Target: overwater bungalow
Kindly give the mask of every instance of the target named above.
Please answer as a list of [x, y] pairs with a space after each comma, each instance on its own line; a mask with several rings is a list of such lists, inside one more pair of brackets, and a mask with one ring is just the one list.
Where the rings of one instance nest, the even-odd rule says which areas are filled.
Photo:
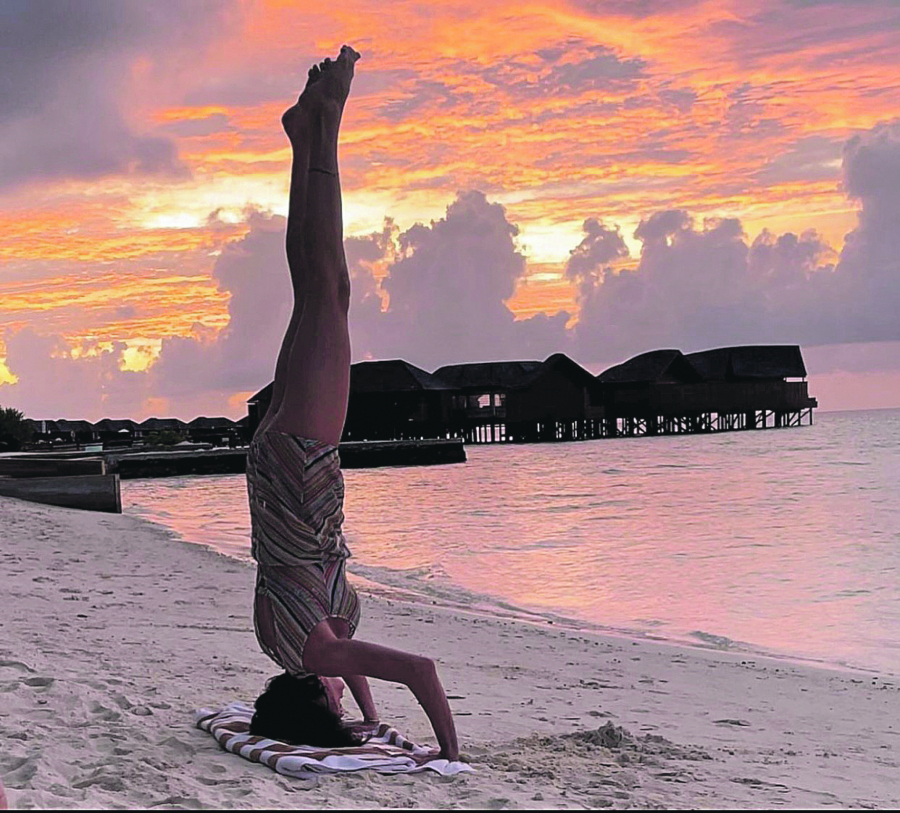
[[399, 440], [447, 437], [447, 428], [450, 417], [454, 388], [439, 377], [403, 360], [364, 361], [351, 365], [348, 410], [342, 441], [373, 440]]
[[149, 434], [166, 431], [181, 434], [187, 434], [187, 424], [182, 420], [175, 418], [154, 418], [147, 418], [137, 426], [137, 435], [146, 439]]
[[812, 423], [812, 411], [817, 405], [816, 399], [809, 397], [805, 369], [799, 345], [755, 345], [714, 349], [686, 355], [675, 349], [657, 350], [639, 355], [601, 373], [589, 393], [591, 416], [601, 421], [601, 434], [608, 436], [702, 432], [800, 425], [805, 420]]
[[105, 448], [128, 446], [132, 446], [136, 436], [138, 425], [135, 421], [128, 419], [112, 419], [106, 418], [92, 424], [99, 440], [103, 442]]
[[[435, 376], [403, 360], [364, 361], [351, 365], [348, 409], [342, 440], [391, 440], [446, 437], [446, 428], [449, 418], [453, 388]], [[252, 434], [268, 410], [272, 395], [273, 384], [269, 384], [249, 399], [247, 422]]]
[[95, 443], [99, 441], [99, 436], [93, 425], [85, 420], [65, 420], [25, 419], [24, 423], [32, 429], [31, 446], [57, 448]]
[[433, 374], [453, 386], [455, 392], [450, 420], [451, 436], [464, 437], [467, 442], [521, 442], [545, 440], [571, 440], [585, 437], [586, 389], [595, 380], [591, 373], [563, 354], [557, 352], [543, 361], [518, 361], [471, 363], [443, 366]]

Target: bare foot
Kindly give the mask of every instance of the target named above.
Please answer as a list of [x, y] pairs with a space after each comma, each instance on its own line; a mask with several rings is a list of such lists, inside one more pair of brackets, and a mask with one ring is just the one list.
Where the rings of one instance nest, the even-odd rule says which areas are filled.
[[306, 125], [310, 118], [318, 118], [328, 132], [332, 130], [335, 138], [354, 73], [354, 64], [361, 55], [349, 46], [343, 45], [337, 60], [327, 58], [317, 65], [313, 65], [308, 72], [308, 81], [296, 104], [287, 110], [282, 117], [282, 123], [286, 133], [293, 143], [307, 135]]

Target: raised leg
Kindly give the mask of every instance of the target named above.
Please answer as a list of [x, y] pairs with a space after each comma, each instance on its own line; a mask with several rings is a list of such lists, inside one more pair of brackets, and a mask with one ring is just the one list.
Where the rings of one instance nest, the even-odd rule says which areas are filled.
[[259, 429], [271, 425], [283, 401], [290, 352], [302, 312], [303, 299], [294, 269], [300, 270], [303, 266], [303, 229], [306, 217], [310, 152], [309, 89], [320, 77], [320, 68], [315, 64], [308, 72], [307, 85], [295, 104], [286, 110], [282, 116], [282, 125], [292, 147], [292, 159], [286, 239], [286, 248], [289, 267], [292, 273], [294, 308], [277, 358], [272, 400]]
[[348, 320], [349, 298], [349, 277], [343, 247], [341, 193], [337, 167], [337, 147], [340, 122], [358, 54], [345, 45], [336, 61], [326, 60], [310, 72], [310, 81], [297, 103], [291, 124], [284, 123], [294, 145], [290, 206], [287, 234], [287, 253], [294, 291], [294, 310], [278, 359], [273, 397], [266, 423], [284, 431], [338, 445], [343, 429], [349, 392], [350, 345]]

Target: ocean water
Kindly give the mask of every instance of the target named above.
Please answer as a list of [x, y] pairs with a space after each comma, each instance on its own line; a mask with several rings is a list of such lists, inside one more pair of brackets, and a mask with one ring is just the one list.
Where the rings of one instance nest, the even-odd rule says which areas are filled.
[[[467, 446], [467, 463], [429, 467], [395, 467], [346, 471], [345, 531], [352, 549], [351, 573], [378, 584], [465, 607], [698, 645], [816, 660], [900, 674], [900, 410], [817, 414], [813, 427], [696, 436], [601, 440], [553, 444]], [[249, 559], [249, 518], [244, 475], [129, 480], [122, 483], [123, 510], [169, 526], [189, 542], [207, 545], [230, 556]]]

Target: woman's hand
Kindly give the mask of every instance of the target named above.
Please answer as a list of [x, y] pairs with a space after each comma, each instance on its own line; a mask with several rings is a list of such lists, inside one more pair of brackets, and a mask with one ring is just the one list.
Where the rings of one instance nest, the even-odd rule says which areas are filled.
[[366, 736], [372, 736], [376, 734], [380, 726], [379, 720], [354, 720], [344, 724], [350, 731], [356, 734], [360, 734]]

